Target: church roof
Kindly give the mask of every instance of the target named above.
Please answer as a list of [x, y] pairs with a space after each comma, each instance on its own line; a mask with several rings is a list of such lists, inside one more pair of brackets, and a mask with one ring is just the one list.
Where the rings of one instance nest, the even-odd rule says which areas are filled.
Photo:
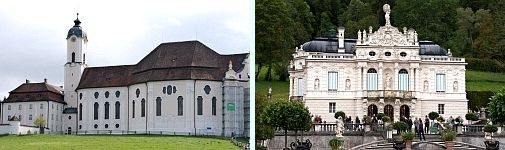
[[67, 39], [74, 35], [77, 37], [81, 37], [82, 39], [82, 37], [87, 38], [87, 36], [85, 32], [83, 31], [81, 25], [80, 27], [81, 22], [78, 17], [76, 18], [78, 19], [74, 20], [74, 24], [76, 24], [70, 29], [69, 30], [67, 36], [67, 38], [65, 39]]
[[134, 65], [95, 67], [86, 68], [84, 71], [77, 89], [105, 87], [113, 87], [124, 86], [152, 81], [196, 79], [197, 80], [209, 80], [222, 81], [228, 68], [229, 61], [233, 61], [233, 69], [237, 71], [244, 67], [243, 62], [248, 54], [221, 55], [216, 52], [205, 45], [198, 41], [184, 41], [180, 42], [162, 43], [141, 60], [140, 62]]
[[48, 82], [43, 82], [41, 83], [24, 83], [9, 93], [9, 97], [5, 100], [2, 103], [21, 102], [42, 101], [52, 101], [66, 104], [65, 103], [63, 99], [63, 97], [62, 88], [46, 83]]

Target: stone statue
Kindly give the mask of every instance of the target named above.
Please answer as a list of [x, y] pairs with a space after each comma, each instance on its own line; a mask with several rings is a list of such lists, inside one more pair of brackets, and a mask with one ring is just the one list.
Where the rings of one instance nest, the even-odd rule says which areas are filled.
[[456, 92], [458, 91], [458, 82], [456, 81], [454, 81], [453, 86], [453, 91]]
[[389, 74], [388, 72], [386, 75], [386, 90], [390, 90], [391, 88], [392, 78]]
[[337, 137], [343, 137], [343, 134], [342, 136], [344, 129], [344, 125], [342, 119], [342, 118], [343, 117], [339, 116], [336, 122], [336, 126], [337, 125], [335, 130], [336, 136]]
[[424, 81], [424, 88], [423, 89], [425, 92], [428, 91], [428, 81]]
[[347, 79], [346, 82], [346, 90], [350, 90], [351, 86], [350, 79]]
[[388, 26], [392, 25], [390, 23], [390, 10], [391, 12], [390, 7], [390, 5], [386, 4], [383, 6], [383, 11], [385, 12], [385, 16], [386, 24], [384, 25]]
[[317, 91], [318, 91], [320, 86], [319, 79], [315, 79], [314, 86], [314, 90]]

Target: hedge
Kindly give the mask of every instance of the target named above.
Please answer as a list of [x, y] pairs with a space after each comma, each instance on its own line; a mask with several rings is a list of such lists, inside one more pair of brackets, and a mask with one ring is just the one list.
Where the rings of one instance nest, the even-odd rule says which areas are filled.
[[479, 108], [483, 107], [487, 107], [488, 101], [489, 103], [489, 98], [495, 94], [491, 91], [466, 91], [466, 96], [469, 101], [468, 104], [468, 108], [471, 110], [476, 110]]
[[469, 64], [466, 67], [467, 70], [476, 70], [490, 72], [505, 72], [505, 65], [500, 62], [496, 60], [492, 59], [486, 59], [470, 58], [466, 58], [466, 62]]

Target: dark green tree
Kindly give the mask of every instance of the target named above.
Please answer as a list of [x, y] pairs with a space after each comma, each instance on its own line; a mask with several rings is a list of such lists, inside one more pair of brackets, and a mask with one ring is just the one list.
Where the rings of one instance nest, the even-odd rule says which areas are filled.
[[279, 127], [284, 130], [285, 138], [285, 147], [287, 147], [287, 130], [300, 131], [304, 131], [309, 130], [312, 125], [312, 122], [309, 110], [305, 107], [303, 103], [296, 101], [290, 101], [282, 99], [277, 99], [267, 104], [266, 108], [263, 112], [263, 121], [267, 124], [273, 127]]
[[266, 97], [259, 94], [256, 94], [255, 109], [255, 115], [256, 119], [255, 124], [255, 136], [257, 141], [261, 143], [265, 142], [263, 141], [265, 140], [273, 138], [275, 134], [275, 128], [267, 124], [265, 124], [263, 117], [264, 117], [262, 113], [265, 109], [265, 105], [266, 106], [268, 102]]
[[497, 92], [489, 99], [488, 108], [490, 118], [493, 122], [494, 123], [504, 124], [505, 122], [505, 89], [502, 89]]
[[344, 36], [348, 38], [357, 38], [358, 29], [359, 30], [367, 30], [367, 32], [370, 25], [376, 29], [378, 26], [378, 19], [376, 15], [372, 9], [371, 9], [369, 4], [365, 3], [360, 0], [351, 0], [347, 8], [340, 17], [338, 18], [344, 22], [345, 31], [345, 35]]
[[291, 18], [288, 6], [285, 0], [257, 0], [255, 10], [256, 19], [255, 24], [256, 32], [255, 36], [256, 40], [256, 61], [259, 72], [265, 65], [267, 68], [267, 80], [272, 80], [272, 68], [277, 61], [288, 61], [293, 48], [294, 41], [293, 32], [293, 21]]
[[330, 13], [328, 12], [323, 12], [321, 15], [321, 17], [320, 30], [318, 34], [318, 36], [323, 37], [330, 37], [335, 35], [330, 35], [330, 30], [336, 30], [335, 24], [334, 26], [332, 23], [330, 17]]

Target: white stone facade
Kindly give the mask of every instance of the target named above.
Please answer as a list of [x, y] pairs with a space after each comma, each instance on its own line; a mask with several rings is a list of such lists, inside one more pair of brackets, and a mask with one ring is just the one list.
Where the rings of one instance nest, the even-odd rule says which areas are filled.
[[[465, 59], [451, 56], [450, 52], [430, 42], [417, 40], [417, 32], [412, 29], [408, 30], [404, 28], [402, 32], [388, 23], [375, 31], [371, 28], [358, 31], [358, 39], [343, 39], [343, 30], [339, 33], [338, 44], [331, 40], [323, 40], [307, 42], [295, 51], [290, 67], [290, 97], [301, 99], [308, 107], [312, 115], [321, 115], [323, 121], [335, 122], [334, 112], [343, 111], [354, 120], [357, 115], [361, 119], [363, 115], [381, 113], [390, 114], [396, 121], [402, 115], [414, 117], [423, 117], [432, 111], [439, 112], [444, 118], [451, 117], [464, 116], [467, 112], [467, 102], [465, 90]], [[338, 46], [338, 50], [333, 51], [329, 48], [312, 46], [318, 42]]]
[[2, 103], [2, 123], [9, 123], [8, 118], [16, 116], [20, 119], [20, 125], [29, 126], [35, 126], [34, 122], [39, 116], [43, 116], [46, 121], [46, 127], [52, 132], [56, 132], [63, 131], [62, 126], [63, 120], [62, 112], [65, 105], [60, 103], [51, 101], [38, 101], [34, 102], [22, 102], [6, 103]]

